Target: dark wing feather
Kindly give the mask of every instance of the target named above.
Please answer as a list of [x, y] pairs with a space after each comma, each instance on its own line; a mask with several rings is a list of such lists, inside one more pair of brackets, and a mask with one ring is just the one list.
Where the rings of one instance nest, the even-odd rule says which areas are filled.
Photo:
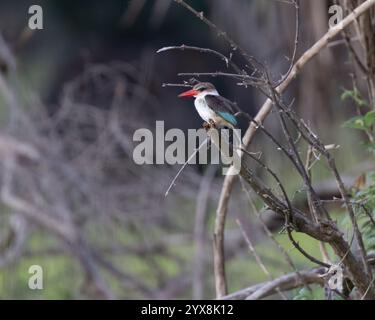
[[214, 111], [224, 119], [235, 125], [237, 124], [237, 121], [234, 115], [236, 106], [236, 104], [225, 98], [221, 96], [213, 95], [205, 95], [205, 100], [209, 108], [210, 108]]
[[235, 106], [236, 104], [225, 98], [221, 96], [215, 95], [206, 95], [205, 98], [207, 104], [210, 108], [216, 112], [227, 112], [233, 114], [235, 113]]

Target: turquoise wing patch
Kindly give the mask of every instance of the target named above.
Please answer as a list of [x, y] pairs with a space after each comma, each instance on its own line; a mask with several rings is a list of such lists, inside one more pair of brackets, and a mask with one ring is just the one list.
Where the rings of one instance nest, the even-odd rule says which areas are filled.
[[238, 125], [237, 124], [237, 120], [235, 116], [227, 112], [218, 112], [219, 115], [224, 119], [230, 123], [234, 126]]

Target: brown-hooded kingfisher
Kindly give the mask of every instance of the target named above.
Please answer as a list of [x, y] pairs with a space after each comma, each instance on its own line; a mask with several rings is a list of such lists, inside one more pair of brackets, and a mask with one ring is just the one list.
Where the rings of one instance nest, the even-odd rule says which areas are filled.
[[195, 85], [192, 89], [184, 92], [179, 95], [179, 97], [195, 97], [194, 105], [198, 113], [203, 120], [207, 123], [215, 126], [219, 128], [223, 127], [227, 127], [233, 129], [237, 126], [237, 121], [233, 107], [234, 103], [225, 98], [220, 96], [214, 85], [208, 82], [200, 82]]

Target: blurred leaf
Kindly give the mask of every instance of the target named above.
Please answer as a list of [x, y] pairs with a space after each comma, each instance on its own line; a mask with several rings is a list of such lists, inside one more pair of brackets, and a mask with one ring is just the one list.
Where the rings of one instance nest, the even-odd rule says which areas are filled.
[[371, 152], [374, 151], [375, 151], [375, 142], [367, 141], [369, 142], [362, 142], [362, 144], [367, 150]]
[[323, 300], [324, 298], [324, 292], [322, 288], [318, 287], [311, 290], [310, 290], [305, 287], [303, 287], [303, 288], [299, 290], [297, 294], [293, 297], [293, 300]]
[[344, 91], [341, 96], [341, 100], [344, 101], [350, 99], [351, 99], [360, 107], [365, 107], [368, 105], [367, 103], [362, 97], [359, 91], [355, 88], [354, 90], [349, 90], [343, 89]]
[[343, 126], [347, 128], [363, 130], [367, 130], [368, 129], [365, 125], [365, 121], [364, 116], [356, 116], [344, 122]]
[[368, 127], [370, 127], [374, 124], [375, 120], [375, 110], [371, 110], [373, 111], [369, 111], [364, 117], [365, 126]]
[[371, 128], [375, 121], [375, 110], [373, 110], [368, 112], [363, 116], [355, 116], [344, 122], [343, 126], [347, 128], [363, 130], [367, 130]]
[[366, 183], [366, 174], [362, 173], [364, 174], [362, 174], [356, 178], [356, 179], [353, 186], [354, 189], [360, 191], [358, 190], [362, 190], [365, 187]]
[[[358, 192], [356, 194], [353, 199], [354, 201], [363, 203], [366, 208], [367, 214], [362, 206], [354, 206], [358, 222], [362, 235], [363, 241], [367, 250], [375, 250], [375, 226], [373, 222], [374, 218], [375, 200], [375, 173], [373, 171], [367, 175], [367, 186]], [[368, 216], [372, 214], [372, 219]]]

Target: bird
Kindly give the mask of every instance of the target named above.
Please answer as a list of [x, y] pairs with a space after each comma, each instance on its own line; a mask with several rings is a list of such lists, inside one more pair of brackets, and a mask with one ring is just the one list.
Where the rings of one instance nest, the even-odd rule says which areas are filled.
[[213, 84], [209, 82], [199, 82], [190, 90], [180, 93], [178, 97], [195, 97], [194, 105], [199, 115], [205, 122], [204, 127], [208, 124], [215, 127], [222, 128], [226, 127], [232, 129], [236, 127], [238, 123], [236, 118], [234, 109], [235, 103], [234, 103], [220, 95]]

